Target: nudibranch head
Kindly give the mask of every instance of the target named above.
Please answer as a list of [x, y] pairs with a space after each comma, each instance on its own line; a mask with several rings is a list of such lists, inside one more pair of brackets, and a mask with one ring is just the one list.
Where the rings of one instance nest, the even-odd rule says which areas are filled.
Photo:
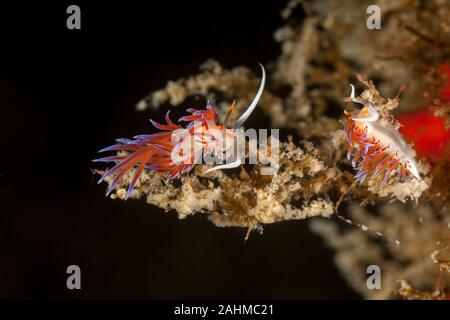
[[379, 175], [383, 176], [381, 186], [383, 186], [392, 178], [396, 176], [402, 178], [409, 173], [419, 180], [421, 179], [412, 154], [413, 154], [412, 148], [406, 143], [396, 128], [385, 121], [381, 121], [379, 113], [373, 104], [367, 101], [355, 97], [355, 90], [352, 84], [352, 92], [350, 97], [353, 102], [364, 104], [364, 106], [361, 110], [345, 112], [346, 118], [344, 124], [344, 129], [349, 145], [347, 154], [347, 158], [352, 160], [352, 165], [357, 171], [355, 177], [357, 181], [361, 183], [369, 176], [375, 177]]

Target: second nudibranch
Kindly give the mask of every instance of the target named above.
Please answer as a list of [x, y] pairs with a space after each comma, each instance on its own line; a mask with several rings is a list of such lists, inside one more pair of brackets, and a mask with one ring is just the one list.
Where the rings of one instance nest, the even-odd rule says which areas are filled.
[[[98, 151], [100, 152], [113, 151], [122, 153], [116, 155], [94, 160], [100, 162], [114, 162], [115, 166], [105, 171], [98, 183], [110, 176], [114, 176], [108, 187], [106, 196], [115, 188], [126, 172], [133, 168], [138, 167], [129, 185], [125, 200], [129, 197], [134, 189], [136, 184], [144, 169], [151, 170], [165, 174], [167, 180], [172, 180], [191, 170], [195, 164], [200, 163], [203, 156], [219, 156], [223, 154], [234, 154], [228, 150], [235, 147], [236, 129], [239, 129], [254, 110], [263, 92], [266, 78], [264, 67], [260, 64], [262, 71], [262, 77], [260, 86], [254, 99], [245, 111], [231, 127], [226, 127], [229, 117], [235, 106], [234, 101], [229, 109], [223, 124], [219, 123], [217, 115], [212, 104], [208, 101], [206, 110], [186, 109], [191, 114], [180, 118], [178, 121], [188, 122], [186, 128], [172, 122], [168, 111], [165, 118], [167, 124], [160, 124], [150, 120], [154, 127], [162, 131], [152, 134], [136, 136], [132, 139], [118, 139], [116, 144]], [[238, 156], [227, 163], [208, 169], [205, 173], [220, 169], [225, 169], [237, 167], [241, 164], [241, 158]]]
[[[367, 176], [373, 176], [384, 175], [381, 186], [384, 186], [391, 178], [396, 177], [402, 178], [408, 173], [413, 175], [416, 179], [421, 180], [415, 161], [414, 161], [412, 148], [406, 143], [396, 128], [389, 124], [385, 121], [381, 121], [379, 113], [371, 103], [367, 102], [361, 110], [345, 112], [346, 116], [344, 124], [344, 129], [349, 146], [348, 147], [347, 158], [352, 160], [352, 165], [357, 171], [355, 177], [358, 182], [362, 183]], [[351, 100], [361, 104], [361, 100], [355, 98], [355, 90], [352, 84]]]

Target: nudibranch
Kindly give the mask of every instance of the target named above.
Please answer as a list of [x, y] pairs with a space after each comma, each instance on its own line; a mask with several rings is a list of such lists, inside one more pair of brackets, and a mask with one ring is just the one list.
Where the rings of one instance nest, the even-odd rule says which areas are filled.
[[365, 106], [360, 110], [349, 112], [345, 111], [346, 117], [344, 124], [344, 130], [349, 144], [347, 155], [348, 160], [352, 159], [352, 165], [357, 171], [355, 177], [357, 182], [361, 183], [369, 176], [375, 177], [379, 175], [383, 176], [381, 186], [384, 186], [391, 178], [396, 177], [402, 178], [408, 173], [414, 176], [416, 179], [421, 180], [416, 164], [414, 160], [412, 148], [405, 141], [395, 127], [380, 119], [380, 115], [373, 104], [362, 100], [355, 97], [355, 87], [351, 85], [352, 90], [350, 98], [353, 102], [361, 103]]
[[[114, 190], [121, 178], [131, 169], [137, 167], [135, 174], [129, 185], [125, 198], [129, 197], [134, 189], [139, 178], [145, 169], [156, 171], [165, 175], [168, 181], [178, 178], [183, 174], [190, 171], [195, 164], [202, 163], [202, 158], [209, 156], [218, 156], [235, 147], [236, 129], [240, 128], [254, 110], [263, 92], [266, 78], [264, 67], [260, 64], [262, 71], [261, 83], [255, 97], [245, 111], [231, 127], [226, 126], [230, 115], [236, 105], [234, 101], [226, 115], [223, 123], [219, 123], [218, 117], [210, 100], [209, 99], [205, 110], [187, 109], [190, 115], [181, 117], [177, 122], [188, 122], [187, 126], [183, 127], [172, 122], [169, 116], [170, 109], [165, 116], [166, 124], [160, 124], [150, 119], [152, 125], [162, 131], [146, 135], [138, 135], [131, 139], [118, 139], [116, 144], [103, 149], [98, 152], [114, 151], [120, 153], [115, 155], [94, 160], [98, 162], [115, 162], [114, 166], [104, 172], [98, 183], [110, 176], [114, 176], [108, 187], [106, 195]], [[237, 168], [241, 163], [241, 158], [238, 156], [224, 164], [218, 165], [205, 171], [205, 173], [220, 169]]]

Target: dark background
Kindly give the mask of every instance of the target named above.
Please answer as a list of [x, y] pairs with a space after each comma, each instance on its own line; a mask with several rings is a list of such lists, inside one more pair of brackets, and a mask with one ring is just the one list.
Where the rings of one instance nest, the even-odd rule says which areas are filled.
[[[280, 51], [272, 36], [274, 30], [282, 24], [279, 12], [284, 6], [283, 1], [159, 2], [113, 2], [61, 1], [56, 4], [28, 3], [2, 4], [0, 11], [1, 28], [0, 113], [0, 298], [45, 299], [49, 298], [194, 299], [222, 298], [233, 299], [247, 298], [251, 299], [358, 298], [340, 276], [332, 261], [332, 253], [319, 237], [309, 232], [306, 221], [293, 221], [265, 226], [263, 235], [252, 234], [248, 242], [242, 241], [247, 230], [238, 228], [216, 228], [203, 213], [181, 221], [173, 211], [167, 214], [142, 200], [116, 201], [104, 197], [106, 185], [97, 185], [90, 168], [96, 167], [91, 162], [99, 149], [113, 143], [115, 138], [149, 132], [148, 118], [162, 119], [161, 115], [135, 111], [134, 105], [151, 91], [163, 87], [167, 81], [196, 73], [200, 64], [210, 57], [216, 59], [228, 68], [244, 64], [259, 73], [257, 62], [267, 63], [276, 59]], [[82, 291], [66, 289], [66, 267], [72, 264], [80, 265], [82, 272]], [[81, 8], [81, 30], [66, 30], [66, 7], [77, 3]]]

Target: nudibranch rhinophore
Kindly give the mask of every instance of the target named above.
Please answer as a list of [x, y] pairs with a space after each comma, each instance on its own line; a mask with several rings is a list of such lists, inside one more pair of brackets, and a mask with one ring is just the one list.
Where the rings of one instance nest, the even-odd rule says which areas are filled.
[[344, 124], [344, 129], [349, 145], [347, 155], [348, 160], [352, 159], [352, 165], [357, 171], [355, 178], [361, 184], [367, 176], [375, 177], [379, 175], [385, 175], [380, 186], [384, 186], [391, 178], [396, 177], [403, 178], [407, 173], [412, 174], [416, 179], [421, 180], [413, 155], [413, 151], [410, 145], [406, 143], [396, 128], [395, 128], [386, 121], [381, 121], [379, 113], [371, 102], [364, 102], [360, 99], [355, 98], [355, 87], [351, 85], [352, 90], [350, 98], [353, 102], [359, 103], [363, 103], [364, 107], [360, 110], [349, 112], [345, 111], [346, 117]]
[[[228, 150], [235, 147], [236, 129], [240, 128], [253, 111], [262, 95], [266, 79], [264, 67], [260, 64], [262, 71], [261, 83], [254, 99], [244, 112], [232, 126], [226, 127], [229, 117], [235, 106], [235, 101], [229, 109], [223, 124], [219, 123], [218, 117], [210, 100], [208, 100], [206, 110], [187, 109], [190, 115], [181, 117], [178, 121], [185, 121], [189, 123], [186, 127], [182, 127], [172, 122], [167, 111], [165, 118], [167, 124], [160, 124], [150, 119], [152, 125], [162, 131], [152, 134], [136, 136], [132, 139], [118, 139], [116, 144], [103, 149], [98, 152], [115, 151], [121, 151], [122, 154], [96, 159], [95, 162], [115, 162], [114, 166], [106, 171], [100, 179], [99, 184], [107, 177], [115, 175], [107, 190], [106, 196], [115, 188], [122, 177], [132, 168], [138, 167], [129, 185], [125, 200], [129, 197], [134, 189], [137, 182], [144, 169], [156, 171], [166, 175], [167, 180], [172, 180], [191, 170], [195, 164], [202, 163], [202, 158], [209, 156], [216, 156], [223, 153], [234, 154]], [[219, 169], [237, 168], [241, 163], [241, 158], [238, 156], [231, 161], [206, 170], [204, 174]]]

